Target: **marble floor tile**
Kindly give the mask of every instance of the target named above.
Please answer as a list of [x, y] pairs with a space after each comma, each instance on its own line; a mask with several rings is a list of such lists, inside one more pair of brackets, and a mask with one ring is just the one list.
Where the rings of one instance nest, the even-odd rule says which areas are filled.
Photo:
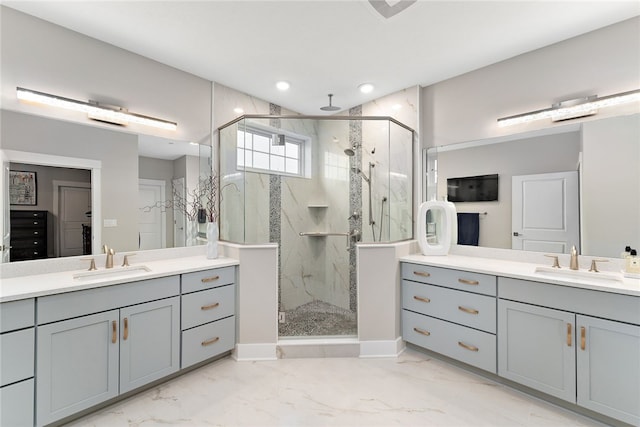
[[104, 427], [123, 426], [140, 427], [157, 426], [423, 426], [598, 426], [602, 424], [526, 395], [408, 348], [399, 358], [371, 359], [348, 358], [280, 359], [275, 361], [237, 362], [229, 358], [222, 359], [77, 420], [67, 425]]

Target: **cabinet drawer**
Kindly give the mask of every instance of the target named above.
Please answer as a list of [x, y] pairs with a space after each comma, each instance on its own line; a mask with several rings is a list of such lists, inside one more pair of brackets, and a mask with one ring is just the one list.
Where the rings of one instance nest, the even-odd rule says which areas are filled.
[[402, 314], [403, 326], [403, 339], [406, 341], [490, 372], [496, 374], [496, 335], [487, 333], [408, 311], [404, 309]]
[[235, 315], [218, 321], [207, 324], [182, 332], [182, 369], [230, 350], [235, 346]]
[[33, 427], [34, 423], [34, 379], [24, 381], [0, 388], [0, 425], [4, 426], [19, 427]]
[[54, 295], [38, 298], [38, 325], [66, 319], [138, 304], [179, 295], [179, 275], [140, 281]]
[[407, 263], [402, 263], [402, 278], [408, 280], [424, 283], [432, 284], [471, 292], [494, 296], [497, 295], [497, 281], [496, 276], [490, 275], [429, 266]]
[[0, 304], [0, 332], [7, 332], [13, 330], [34, 326], [35, 322], [35, 299], [29, 299], [7, 302]]
[[41, 211], [23, 210], [25, 211], [17, 210], [11, 210], [10, 215], [11, 220], [20, 219], [30, 219], [37, 218], [42, 219], [47, 217], [47, 211]]
[[403, 280], [403, 308], [423, 314], [485, 331], [496, 334], [496, 297], [481, 295], [425, 284]]
[[32, 377], [34, 373], [35, 337], [34, 328], [30, 328], [14, 332], [7, 333], [0, 335], [0, 386], [3, 386]]
[[235, 279], [235, 266], [221, 268], [195, 272], [182, 275], [182, 293], [188, 293], [217, 287], [234, 283]]
[[182, 296], [182, 330], [187, 329], [227, 317], [235, 313], [235, 285], [228, 285], [220, 287], [198, 292], [188, 294]]

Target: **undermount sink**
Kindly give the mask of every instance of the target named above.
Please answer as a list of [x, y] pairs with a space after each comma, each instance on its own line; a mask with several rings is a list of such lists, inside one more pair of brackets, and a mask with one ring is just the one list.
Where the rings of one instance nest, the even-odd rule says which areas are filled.
[[536, 267], [535, 273], [562, 280], [573, 281], [589, 282], [605, 284], [623, 283], [623, 278], [619, 275], [615, 273], [605, 272], [592, 272], [584, 270], [579, 270], [563, 269], [548, 267]]
[[147, 266], [141, 265], [134, 265], [136, 266], [119, 267], [115, 267], [111, 269], [103, 269], [90, 271], [86, 271], [73, 274], [73, 279], [83, 281], [92, 280], [105, 280], [119, 278], [125, 278], [134, 277], [152, 271]]

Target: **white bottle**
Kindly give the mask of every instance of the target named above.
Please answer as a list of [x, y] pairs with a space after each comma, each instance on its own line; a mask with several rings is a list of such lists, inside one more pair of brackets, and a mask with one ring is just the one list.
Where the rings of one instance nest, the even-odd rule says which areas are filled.
[[637, 252], [635, 249], [631, 249], [630, 254], [626, 259], [625, 264], [625, 269], [626, 273], [640, 274], [640, 257], [637, 256]]

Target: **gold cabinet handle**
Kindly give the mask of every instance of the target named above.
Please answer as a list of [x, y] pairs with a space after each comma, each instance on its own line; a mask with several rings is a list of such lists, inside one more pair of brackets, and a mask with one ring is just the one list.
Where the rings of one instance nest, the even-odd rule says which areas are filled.
[[426, 277], [430, 277], [431, 274], [427, 272], [415, 271], [414, 270], [414, 275], [416, 275]]
[[430, 336], [430, 332], [416, 327], [414, 327], [413, 330], [418, 333], [426, 336]]
[[215, 281], [219, 279], [220, 277], [221, 276], [218, 275], [214, 276], [203, 278], [201, 280], [202, 283], [206, 283]]
[[201, 310], [208, 310], [213, 309], [219, 306], [220, 305], [217, 301], [216, 303], [208, 305], [202, 306], [201, 305]]
[[413, 298], [418, 301], [426, 303], [430, 303], [432, 301], [429, 298], [417, 296], [414, 296]]
[[458, 345], [461, 347], [466, 349], [470, 351], [477, 352], [479, 351], [478, 347], [466, 344], [460, 341], [458, 341]]
[[581, 350], [585, 350], [586, 348], [586, 329], [585, 327], [581, 327], [581, 346], [580, 344]]
[[123, 340], [125, 340], [125, 342], [128, 338], [128, 318], [125, 317], [124, 320], [124, 325]]
[[201, 345], [204, 346], [212, 345], [213, 344], [220, 340], [219, 336], [208, 340], [202, 341]]
[[112, 321], [112, 337], [111, 342], [115, 344], [117, 341], [117, 323], [114, 319], [114, 321]]
[[479, 311], [477, 310], [461, 306], [458, 306], [458, 309], [463, 312], [475, 315], [479, 314]]
[[572, 325], [573, 324], [569, 323], [567, 325], [567, 335], [566, 340], [568, 348], [569, 347], [571, 347], [572, 343]]
[[458, 281], [460, 283], [470, 285], [479, 285], [479, 281], [474, 280], [470, 280], [464, 279], [459, 278]]

